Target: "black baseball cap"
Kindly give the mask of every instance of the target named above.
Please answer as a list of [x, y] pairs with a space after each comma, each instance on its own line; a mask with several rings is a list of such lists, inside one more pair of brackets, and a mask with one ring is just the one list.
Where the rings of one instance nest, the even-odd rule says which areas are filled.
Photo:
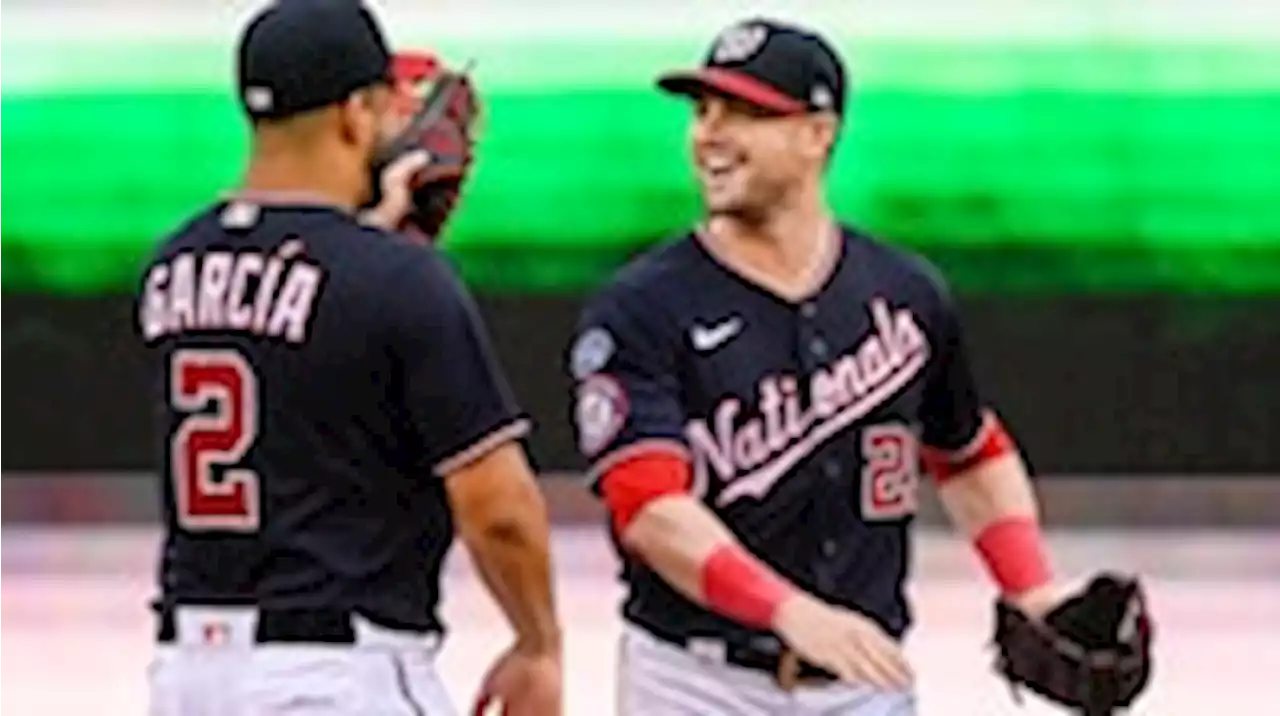
[[278, 0], [256, 15], [245, 28], [239, 40], [237, 73], [240, 103], [253, 119], [277, 119], [341, 102], [357, 90], [390, 79], [391, 54], [377, 21], [363, 4], [355, 0]]
[[843, 116], [845, 105], [845, 71], [841, 60], [829, 42], [813, 31], [765, 18], [755, 18], [739, 22], [721, 32], [706, 55], [702, 66], [697, 69], [667, 73], [658, 79], [658, 86], [667, 92], [689, 96], [698, 96], [708, 92], [731, 96], [780, 114], [831, 111]]

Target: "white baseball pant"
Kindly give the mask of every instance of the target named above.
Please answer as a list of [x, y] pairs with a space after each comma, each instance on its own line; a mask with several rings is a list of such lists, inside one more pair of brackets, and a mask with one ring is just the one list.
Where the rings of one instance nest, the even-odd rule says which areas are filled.
[[242, 608], [180, 607], [176, 614], [177, 638], [173, 644], [159, 644], [149, 671], [150, 716], [453, 716], [457, 713], [434, 667], [440, 644], [440, 638], [390, 630], [356, 618], [356, 644], [255, 644], [255, 610]]
[[768, 673], [727, 664], [710, 654], [699, 654], [660, 640], [638, 627], [628, 625], [622, 637], [618, 691], [618, 714], [624, 716], [915, 716], [915, 695], [909, 692], [887, 692], [847, 683], [807, 684], [790, 691], [783, 690]]

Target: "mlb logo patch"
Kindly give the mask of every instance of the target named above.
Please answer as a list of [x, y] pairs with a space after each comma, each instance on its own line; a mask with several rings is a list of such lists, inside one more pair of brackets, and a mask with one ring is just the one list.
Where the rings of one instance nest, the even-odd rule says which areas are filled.
[[231, 630], [230, 625], [224, 622], [208, 622], [202, 625], [202, 641], [204, 645], [211, 646], [220, 646], [226, 644], [229, 639]]

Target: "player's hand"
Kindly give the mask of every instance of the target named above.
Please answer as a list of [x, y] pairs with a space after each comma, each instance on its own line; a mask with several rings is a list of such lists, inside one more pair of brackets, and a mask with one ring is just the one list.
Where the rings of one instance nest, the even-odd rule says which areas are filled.
[[856, 612], [827, 604], [807, 594], [801, 593], [790, 598], [780, 606], [774, 624], [777, 633], [802, 659], [826, 669], [845, 681], [870, 685], [885, 690], [905, 690], [911, 683], [914, 677], [900, 646], [873, 621]]
[[490, 669], [483, 681], [472, 716], [484, 716], [491, 706], [499, 706], [501, 716], [559, 716], [562, 712], [562, 675], [561, 658], [559, 652], [525, 652], [514, 647], [502, 656]]
[[380, 176], [381, 200], [376, 206], [361, 213], [362, 222], [390, 231], [397, 231], [404, 223], [406, 217], [414, 208], [412, 183], [415, 176], [431, 162], [431, 155], [424, 150], [416, 150], [405, 154], [390, 163]]

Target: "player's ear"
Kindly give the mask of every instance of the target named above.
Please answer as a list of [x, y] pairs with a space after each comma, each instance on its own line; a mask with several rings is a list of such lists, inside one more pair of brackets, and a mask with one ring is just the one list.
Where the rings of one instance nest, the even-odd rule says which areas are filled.
[[806, 153], [816, 159], [825, 162], [833, 150], [839, 129], [839, 121], [834, 113], [822, 112], [811, 115], [807, 118], [805, 136], [805, 145]]
[[362, 88], [354, 92], [338, 105], [339, 123], [343, 138], [348, 143], [362, 145], [370, 144], [376, 136], [380, 122], [380, 118], [376, 110], [376, 101], [370, 88]]
[[349, 144], [359, 143], [360, 130], [359, 125], [359, 92], [354, 92], [336, 106], [336, 121], [344, 143]]

